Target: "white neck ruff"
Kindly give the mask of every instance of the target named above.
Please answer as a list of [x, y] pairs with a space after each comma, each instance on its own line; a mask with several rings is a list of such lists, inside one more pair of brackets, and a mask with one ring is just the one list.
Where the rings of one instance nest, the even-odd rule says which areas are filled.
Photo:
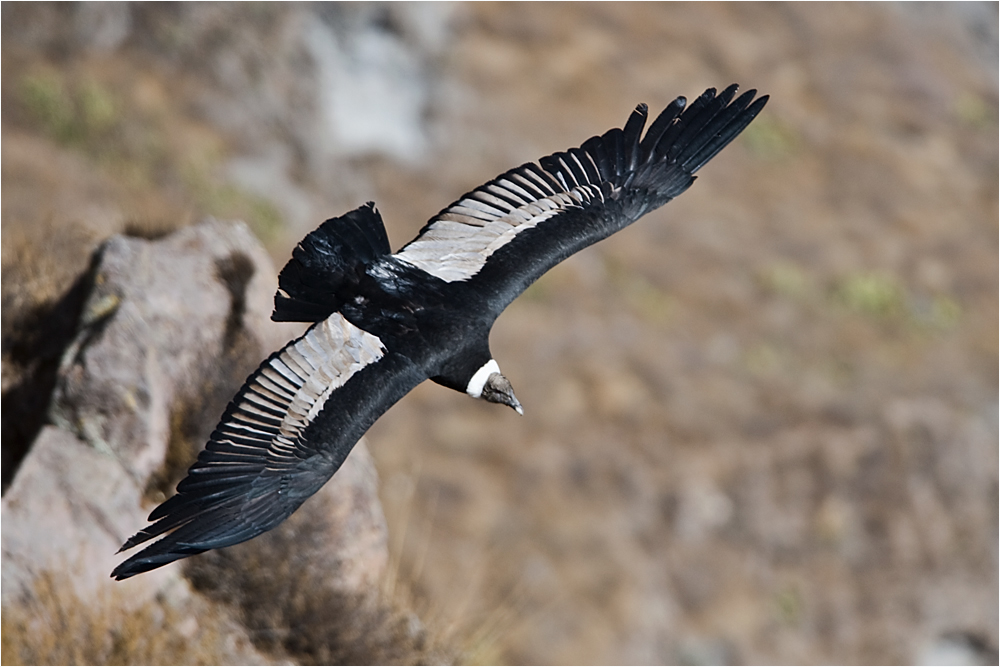
[[471, 378], [466, 390], [467, 394], [475, 398], [480, 398], [486, 382], [490, 375], [494, 373], [500, 373], [499, 366], [495, 360], [491, 359], [482, 366]]

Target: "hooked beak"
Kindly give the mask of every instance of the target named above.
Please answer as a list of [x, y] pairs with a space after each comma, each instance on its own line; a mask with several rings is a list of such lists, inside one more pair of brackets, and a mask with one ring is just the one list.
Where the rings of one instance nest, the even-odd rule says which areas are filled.
[[481, 398], [491, 402], [503, 404], [508, 406], [515, 410], [518, 414], [523, 416], [523, 409], [520, 403], [515, 396], [513, 390], [511, 383], [501, 373], [492, 373], [487, 379], [482, 391]]

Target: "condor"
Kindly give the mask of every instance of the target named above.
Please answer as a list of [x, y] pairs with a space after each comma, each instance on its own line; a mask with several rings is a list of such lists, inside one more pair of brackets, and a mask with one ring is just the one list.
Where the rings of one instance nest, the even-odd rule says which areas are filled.
[[194, 554], [243, 542], [277, 526], [333, 476], [358, 440], [383, 413], [425, 379], [522, 412], [520, 403], [489, 350], [489, 332], [498, 315], [520, 294], [549, 269], [580, 250], [620, 230], [684, 192], [695, 180], [694, 174], [727, 145], [755, 118], [769, 99], [751, 90], [736, 98], [736, 84], [718, 94], [711, 88], [690, 105], [679, 96], [655, 119], [643, 136], [648, 107], [640, 103], [622, 129], [613, 129], [574, 148], [510, 170], [460, 198], [429, 221], [414, 240], [392, 254], [380, 215], [372, 203], [325, 222], [300, 243], [279, 277], [273, 320], [313, 322], [306, 333], [266, 359], [232, 400], [204, 450], [177, 487], [177, 493], [150, 513], [150, 525], [126, 541], [121, 550], [164, 536], [117, 567], [111, 575], [120, 580]]

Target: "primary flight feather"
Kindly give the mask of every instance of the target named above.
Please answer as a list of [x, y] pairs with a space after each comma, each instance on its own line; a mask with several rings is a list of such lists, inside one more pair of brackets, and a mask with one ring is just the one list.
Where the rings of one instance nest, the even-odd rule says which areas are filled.
[[272, 320], [314, 322], [306, 333], [266, 359], [232, 400], [206, 446], [170, 498], [150, 513], [150, 525], [127, 540], [122, 550], [162, 537], [118, 566], [111, 575], [120, 580], [194, 554], [246, 541], [280, 524], [335, 473], [358, 440], [387, 409], [426, 378], [478, 398], [523, 410], [491, 354], [487, 338], [494, 322], [507, 305], [550, 268], [580, 250], [620, 230], [685, 191], [695, 180], [694, 173], [726, 146], [755, 118], [769, 99], [751, 90], [736, 98], [736, 84], [718, 94], [710, 88], [689, 106], [680, 96], [655, 119], [643, 136], [648, 107], [640, 103], [622, 129], [613, 129], [574, 148], [510, 170], [467, 194], [432, 218], [412, 241], [393, 254], [380, 216], [372, 203], [326, 222], [303, 239], [280, 274]]

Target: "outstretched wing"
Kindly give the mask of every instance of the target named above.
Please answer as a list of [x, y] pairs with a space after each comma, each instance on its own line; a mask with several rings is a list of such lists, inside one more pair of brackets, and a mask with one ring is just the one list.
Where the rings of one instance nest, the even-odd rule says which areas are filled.
[[153, 523], [123, 544], [122, 551], [162, 535], [168, 535], [122, 563], [111, 575], [119, 580], [207, 550], [236, 544], [261, 534], [283, 521], [334, 474], [361, 436], [381, 414], [426, 377], [406, 357], [387, 351], [378, 338], [349, 322], [339, 312], [312, 326], [307, 332], [264, 361], [231, 402], [208, 443], [177, 488], [177, 494], [156, 508], [148, 518]]
[[681, 96], [668, 106], [641, 137], [646, 119], [647, 106], [640, 103], [622, 129], [614, 129], [575, 148], [517, 167], [467, 194], [432, 218], [415, 239], [393, 256], [449, 283], [462, 283], [486, 297], [495, 314], [499, 314], [515, 297], [558, 262], [619, 230], [685, 191], [694, 182], [694, 173], [733, 140], [754, 119], [767, 102], [767, 95], [754, 100], [754, 89], [733, 100], [738, 87], [734, 84], [717, 96], [714, 88], [708, 90], [685, 110], [686, 100]]

